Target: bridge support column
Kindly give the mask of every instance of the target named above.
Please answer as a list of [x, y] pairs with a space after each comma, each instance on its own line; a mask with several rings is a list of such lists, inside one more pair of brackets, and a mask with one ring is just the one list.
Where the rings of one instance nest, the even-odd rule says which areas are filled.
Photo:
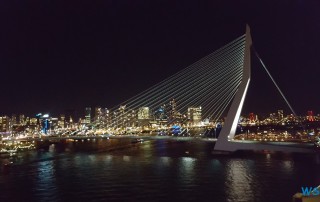
[[245, 45], [243, 65], [243, 77], [231, 106], [227, 115], [227, 117], [218, 139], [215, 145], [215, 150], [232, 151], [238, 150], [234, 148], [236, 144], [229, 144], [229, 141], [233, 139], [235, 134], [241, 113], [243, 105], [249, 85], [250, 81], [251, 69], [251, 51], [252, 41], [249, 27], [247, 24], [246, 28], [246, 32]]

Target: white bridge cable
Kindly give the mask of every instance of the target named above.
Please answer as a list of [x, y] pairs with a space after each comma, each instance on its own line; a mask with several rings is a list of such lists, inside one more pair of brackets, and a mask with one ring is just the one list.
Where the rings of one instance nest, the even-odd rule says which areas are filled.
[[[168, 83], [161, 89], [154, 92], [150, 94], [145, 94], [138, 98], [137, 98], [135, 103], [132, 104], [137, 105], [143, 106], [146, 102], [148, 104], [150, 101], [161, 94], [163, 97], [164, 93], [169, 93], [171, 92], [167, 90], [170, 89], [170, 86], [175, 86], [177, 89], [179, 86], [183, 86], [187, 83], [193, 78], [197, 78], [197, 74], [201, 74], [201, 72], [207, 72], [207, 68], [210, 63], [205, 65], [203, 64], [199, 64], [201, 65], [201, 69], [199, 69], [196, 71], [192, 71], [191, 74], [189, 74], [185, 76], [181, 76], [174, 81], [174, 83]], [[125, 103], [122, 105], [125, 105], [129, 107], [133, 108], [136, 106], [130, 106], [130, 103]], [[218, 58], [218, 62], [223, 59]], [[183, 81], [181, 81], [181, 78], [183, 78]], [[225, 54], [224, 57], [226, 57]], [[193, 73], [196, 72], [196, 74]], [[143, 102], [145, 103], [140, 103]]]
[[[186, 86], [182, 86], [183, 88], [179, 93], [179, 94], [170, 94], [170, 95], [163, 97], [163, 100], [166, 100], [171, 97], [175, 97], [173, 98], [184, 100], [184, 99], [187, 95], [189, 98], [190, 99], [194, 97], [202, 91], [198, 89], [200, 88], [207, 89], [202, 87], [204, 86], [208, 86], [208, 82], [210, 82], [214, 76], [218, 77], [218, 79], [215, 79], [215, 82], [211, 82], [211, 83], [215, 83], [226, 78], [226, 72], [225, 74], [226, 69], [224, 69], [224, 72], [220, 72], [219, 74], [213, 75], [217, 72], [213, 71], [207, 71], [207, 74], [204, 76], [197, 78], [199, 80], [191, 82], [191, 85]], [[152, 104], [154, 105], [160, 103], [158, 102], [154, 103]], [[182, 97], [179, 95], [181, 94], [186, 96]], [[179, 85], [176, 89], [178, 89], [178, 91], [180, 87]], [[179, 110], [180, 109], [177, 105], [177, 109]], [[172, 90], [174, 90], [173, 92], [175, 93], [175, 89]], [[192, 94], [189, 93], [192, 92]]]
[[[211, 88], [212, 91], [214, 89], [210, 87], [214, 87], [218, 88], [220, 86], [213, 86], [218, 82], [225, 82], [225, 78], [229, 78], [226, 76], [234, 76], [233, 74], [237, 73], [239, 70], [238, 70], [233, 66], [237, 65], [238, 61], [239, 63], [243, 62], [237, 58], [238, 59], [231, 58], [231, 62], [230, 63], [230, 58], [227, 63], [223, 64], [224, 66], [221, 65], [222, 69], [222, 72], [219, 74], [213, 75], [216, 77], [211, 77], [211, 75], [209, 75], [205, 76], [206, 80], [198, 85], [198, 88], [202, 88], [202, 90], [195, 89], [197, 90], [192, 92], [196, 93], [192, 95], [194, 96], [200, 93], [200, 96], [205, 96], [205, 94], [202, 94], [203, 90], [204, 90], [207, 88]], [[233, 72], [229, 71], [228, 73], [228, 71], [230, 67], [232, 71], [233, 69]], [[186, 101], [190, 100], [192, 97], [190, 96]], [[183, 106], [184, 102], [180, 104]], [[242, 71], [241, 69], [240, 70], [241, 71]], [[243, 72], [239, 72], [241, 73]], [[217, 77], [219, 78], [216, 78]], [[205, 85], [202, 85], [203, 84]]]
[[[193, 91], [194, 93], [181, 102], [180, 101], [178, 105], [177, 103], [177, 107], [178, 111], [179, 109], [183, 110], [190, 105], [195, 106], [202, 106], [203, 104], [198, 101], [205, 100], [209, 98], [210, 93], [214, 93], [215, 94], [222, 90], [226, 86], [227, 86], [234, 81], [229, 81], [226, 79], [232, 79], [233, 77], [237, 77], [238, 72], [231, 72], [233, 75], [230, 74], [230, 72], [226, 72], [225, 73], [221, 75], [216, 79], [212, 79], [212, 77], [205, 81], [205, 86], [201, 85], [197, 86], [199, 87]], [[242, 76], [242, 72], [240, 72], [240, 76]], [[211, 80], [215, 80], [211, 82], [210, 83]], [[228, 77], [232, 76], [232, 78]]]
[[[179, 85], [173, 85], [176, 89], [181, 88], [181, 87], [186, 88], [186, 84], [190, 83], [190, 80], [189, 79], [195, 78], [196, 80], [199, 76], [200, 74], [200, 77], [202, 73], [208, 73], [208, 68], [204, 69], [200, 71], [198, 71], [190, 76], [192, 77], [188, 79], [189, 78], [184, 77], [182, 82], [181, 80], [178, 84]], [[167, 88], [164, 92], [159, 92], [163, 97], [163, 94], [167, 92], [167, 93], [171, 93], [170, 92]], [[151, 98], [154, 99], [154, 97]], [[210, 66], [205, 66], [208, 67]], [[173, 88], [172, 90], [174, 90]]]
[[149, 94], [150, 93], [169, 82], [171, 82], [178, 78], [182, 75], [189, 71], [192, 71], [193, 69], [194, 68], [200, 66], [201, 69], [201, 65], [198, 64], [201, 63], [205, 62], [208, 60], [213, 59], [210, 57], [214, 56], [218, 56], [223, 53], [230, 48], [238, 43], [241, 43], [244, 39], [244, 38], [245, 35], [241, 36], [217, 50], [205, 57], [190, 65], [186, 68], [181, 70], [175, 74], [162, 81], [155, 85], [147, 89], [135, 96], [125, 101], [118, 105], [117, 106], [123, 105], [127, 103], [134, 102], [137, 97], [138, 99], [141, 95], [142, 96], [147, 93]]
[[[176, 91], [172, 91], [175, 89], [171, 90], [173, 89], [170, 90], [166, 90], [167, 94], [171, 92], [171, 94], [168, 95], [161, 100], [157, 102], [161, 102], [169, 97], [177, 97], [177, 95], [172, 94], [172, 92], [174, 92]], [[177, 89], [181, 88], [186, 89], [186, 87], [182, 85], [187, 82], [188, 83], [189, 81], [185, 79], [185, 82], [180, 82], [180, 85], [174, 87]], [[141, 104], [141, 100], [139, 104], [141, 106], [142, 104], [142, 107], [144, 103], [147, 103], [148, 105], [148, 102], [150, 107], [150, 103], [151, 101], [149, 100], [145, 100], [143, 104], [142, 102]], [[128, 106], [130, 109], [134, 109], [136, 106], [125, 105]], [[208, 73], [207, 69], [203, 69], [202, 71], [203, 71], [208, 74]], [[210, 72], [215, 70], [216, 69], [211, 70], [210, 68]], [[163, 93], [159, 92], [159, 93], [163, 95]], [[212, 73], [216, 73], [218, 72], [214, 72]], [[154, 103], [152, 106], [153, 108]], [[153, 98], [152, 98], [153, 100], [155, 99]], [[196, 75], [195, 77], [197, 77]], [[200, 76], [199, 78], [201, 78]], [[127, 113], [129, 113], [128, 111]]]
[[[210, 102], [210, 98], [212, 102], [213, 101], [219, 102], [219, 99], [222, 100], [224, 99], [224, 96], [228, 94], [228, 91], [231, 86], [230, 85], [228, 86], [221, 87], [225, 89], [224, 91], [213, 91], [209, 89], [205, 89], [207, 90], [202, 93], [206, 94], [206, 95], [205, 99], [198, 100], [198, 102], [194, 105], [190, 105], [188, 102], [188, 106], [185, 106], [185, 108], [192, 106], [202, 106], [205, 111], [207, 110], [206, 103]], [[183, 100], [183, 98], [178, 97], [177, 100], [177, 111], [180, 111], [178, 106], [181, 105], [183, 105], [183, 103], [187, 102], [185, 101], [182, 103], [179, 102], [179, 100]], [[192, 96], [188, 96], [191, 97], [192, 99], [196, 99], [196, 96], [194, 95]], [[216, 97], [212, 98], [213, 95], [216, 95]], [[184, 111], [186, 111], [185, 109]]]
[[284, 94], [283, 94], [281, 90], [275, 81], [266, 67], [263, 61], [262, 60], [259, 56], [257, 52], [253, 46], [252, 47], [252, 48], [255, 53], [255, 54], [259, 60], [264, 69], [276, 87], [278, 91], [290, 109], [291, 110], [295, 117], [297, 117], [297, 115], [293, 109], [289, 102], [286, 98]]
[[[165, 82], [161, 82], [160, 81], [161, 85], [156, 85], [151, 89], [145, 91], [145, 93], [141, 93], [141, 95], [140, 96], [135, 98], [134, 100], [130, 101], [123, 102], [121, 105], [125, 105], [125, 104], [129, 105], [132, 102], [136, 103], [137, 101], [135, 100], [141, 99], [141, 97], [147, 96], [151, 97], [154, 93], [152, 93], [153, 91], [158, 92], [160, 92], [168, 86], [180, 81], [182, 77], [191, 72], [191, 73], [196, 71], [198, 70], [194, 68], [202, 69], [207, 67], [203, 64], [206, 64], [207, 61], [202, 60], [204, 59], [200, 59], [200, 60], [187, 68], [188, 69], [183, 70], [176, 74], [172, 76], [172, 79], [170, 79]], [[206, 57], [207, 60], [209, 60], [209, 63], [213, 61], [210, 61], [214, 59], [215, 58]], [[211, 56], [218, 57], [215, 55], [209, 54]], [[189, 71], [184, 71], [187, 70]]]
[[[154, 102], [151, 106], [149, 103], [149, 106], [153, 107], [157, 105], [159, 102], [159, 104], [164, 101], [167, 100], [168, 97], [174, 97], [179, 100], [182, 99], [181, 96], [182, 95], [184, 95], [180, 93], [179, 95], [175, 94], [170, 94], [167, 96], [163, 98], [159, 101], [154, 104]], [[186, 91], [186, 93], [190, 94], [190, 92], [195, 92], [195, 90], [193, 89], [190, 90], [190, 88], [184, 91]], [[206, 83], [209, 81], [207, 80], [206, 80], [201, 83]], [[216, 73], [213, 70], [212, 74]], [[230, 83], [226, 81], [225, 81], [224, 83]], [[224, 77], [220, 77], [220, 79], [222, 78]], [[209, 78], [207, 79], [210, 79], [210, 75]], [[199, 77], [200, 79], [202, 78], [200, 77]], [[185, 90], [186, 88], [184, 87]], [[175, 92], [174, 90], [173, 93]], [[194, 81], [193, 83], [195, 83]]]
[[[170, 99], [176, 99], [176, 112], [183, 111], [192, 106], [197, 107], [201, 106], [203, 110], [203, 117], [218, 120], [234, 96], [241, 81], [245, 38], [244, 34], [226, 45], [175, 74], [122, 103], [110, 109], [111, 115], [108, 125], [117, 128], [122, 125], [124, 127], [125, 122], [132, 118], [128, 116], [133, 111], [138, 112], [139, 107], [147, 107], [154, 112], [162, 106], [169, 103]], [[117, 108], [121, 106], [125, 106], [122, 112]]]
[[[179, 94], [179, 96], [176, 95], [176, 98], [177, 96], [179, 101], [181, 99]], [[226, 84], [231, 83], [229, 82], [225, 80], [226, 81], [222, 83], [228, 83]], [[220, 89], [225, 89], [225, 87], [221, 87]], [[225, 97], [221, 96], [221, 100], [222, 99]], [[120, 117], [118, 117], [118, 119], [123, 119]], [[154, 106], [156, 105], [152, 105], [152, 107]], [[126, 112], [129, 113], [129, 112], [130, 111]], [[206, 94], [208, 93], [203, 93]], [[207, 82], [206, 80], [205, 82]], [[230, 82], [232, 83], [234, 82]], [[221, 78], [222, 78], [222, 77], [221, 76]], [[170, 96], [171, 96], [171, 95], [170, 94]], [[219, 99], [219, 96], [218, 97]], [[208, 98], [207, 97], [207, 99], [208, 99]], [[160, 100], [160, 102], [161, 102], [161, 101]], [[178, 107], [177, 106], [177, 108], [178, 108]]]
[[204, 111], [204, 117], [207, 117], [206, 112], [214, 114], [218, 109], [217, 105], [221, 104], [225, 101], [225, 97], [227, 97], [229, 93], [234, 92], [232, 91], [238, 87], [238, 81], [241, 80], [242, 75], [240, 73], [236, 78], [231, 81], [231, 85], [226, 85], [221, 88], [224, 88], [224, 91], [220, 91], [214, 92], [211, 96], [210, 94], [211, 100], [212, 101], [208, 103], [204, 103], [200, 106], [202, 106], [206, 109], [207, 109], [205, 113]]
[[205, 117], [209, 116], [209, 119], [212, 119], [212, 116], [214, 120], [216, 120], [220, 119], [220, 118], [223, 113], [225, 109], [229, 104], [230, 102], [233, 98], [238, 89], [239, 86], [241, 82], [242, 76], [233, 84], [232, 89], [228, 96], [226, 97], [224, 102], [220, 103], [216, 109], [215, 107], [215, 111], [211, 111], [214, 106], [213, 104], [212, 107], [208, 109], [207, 113], [211, 113], [211, 116], [204, 114], [204, 118]]
[[[223, 110], [221, 113], [221, 108], [225, 108], [229, 103], [230, 101], [230, 97], [232, 98], [237, 89], [238, 85], [239, 86], [242, 76], [243, 75], [239, 75], [237, 79], [231, 82], [232, 85], [225, 86], [225, 91], [216, 92], [212, 91], [210, 92], [214, 92], [214, 95], [211, 94], [206, 97], [207, 100], [201, 100], [201, 103], [195, 106], [203, 106], [204, 109], [206, 109], [203, 114], [203, 119], [209, 117], [210, 120], [214, 114], [217, 110], [217, 114], [223, 113]], [[207, 107], [208, 106], [212, 107], [211, 108], [215, 107], [216, 110], [213, 114], [210, 109], [208, 111]], [[218, 115], [214, 118], [215, 120], [219, 118]], [[210, 117], [207, 115], [212, 114]], [[211, 97], [214, 96], [215, 94], [215, 97]], [[211, 102], [210, 100], [211, 98]], [[208, 101], [209, 99], [209, 103]], [[221, 101], [222, 99], [222, 103]]]

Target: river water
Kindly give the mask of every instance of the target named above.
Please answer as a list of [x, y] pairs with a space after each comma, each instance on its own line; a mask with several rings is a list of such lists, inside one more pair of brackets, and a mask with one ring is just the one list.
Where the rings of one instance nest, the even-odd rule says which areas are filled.
[[182, 141], [156, 140], [139, 143], [132, 143], [128, 140], [122, 139], [96, 139], [54, 144], [43, 149], [21, 153], [11, 156], [1, 156], [1, 162], [14, 162], [10, 167], [3, 167], [0, 176], [0, 201], [209, 201], [222, 202], [226, 201], [247, 202], [251, 201], [266, 202], [280, 202], [292, 201], [292, 194], [301, 191], [301, 186], [318, 186], [320, 182], [320, 166], [315, 159], [316, 155], [304, 154], [260, 153], [247, 152], [230, 155], [212, 155], [213, 142], [197, 141]]

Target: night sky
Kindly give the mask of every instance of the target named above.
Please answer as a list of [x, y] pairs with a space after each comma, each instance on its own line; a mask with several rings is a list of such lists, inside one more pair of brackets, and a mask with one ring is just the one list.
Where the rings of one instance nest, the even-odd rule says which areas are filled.
[[[67, 109], [75, 109], [81, 116], [86, 106], [112, 107], [153, 85], [214, 51], [244, 33], [246, 23], [250, 24], [254, 46], [291, 104], [298, 114], [306, 114], [306, 110], [312, 110], [316, 113], [320, 113], [320, 0], [230, 1], [181, 1], [131, 0], [67, 1], [47, 0], [35, 1], [12, 0], [8, 1], [0, 1], [0, 71], [0, 115], [7, 115], [23, 113], [30, 115], [40, 112], [49, 112], [54, 115], [62, 114]], [[253, 57], [252, 64], [252, 81], [245, 104], [244, 112], [266, 113], [279, 109], [289, 110], [262, 68], [257, 59]]]

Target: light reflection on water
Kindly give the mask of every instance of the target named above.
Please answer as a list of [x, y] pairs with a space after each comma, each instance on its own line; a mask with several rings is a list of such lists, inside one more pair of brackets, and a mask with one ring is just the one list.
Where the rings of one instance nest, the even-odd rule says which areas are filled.
[[94, 141], [76, 142], [61, 145], [50, 146], [47, 151], [25, 153], [8, 160], [15, 161], [15, 165], [9, 174], [0, 174], [0, 201], [100, 201], [193, 201], [197, 200], [206, 201], [259, 201], [263, 202], [270, 201], [290, 201], [293, 194], [298, 191], [300, 186], [304, 185], [315, 186], [320, 175], [318, 171], [320, 167], [309, 158], [290, 155], [268, 154], [255, 154], [235, 156], [211, 156], [212, 143], [196, 142], [173, 142], [162, 140], [133, 145], [129, 142], [121, 142], [121, 149], [109, 150], [111, 146], [118, 146], [117, 141], [101, 140]]
[[196, 159], [195, 158], [187, 157], [181, 157], [179, 160], [179, 166], [178, 164], [179, 170], [179, 176], [178, 176], [180, 180], [182, 186], [183, 185], [188, 185], [186, 186], [192, 185], [190, 186], [194, 185], [195, 175], [195, 170], [194, 168], [196, 163]]
[[252, 196], [254, 195], [253, 191], [257, 191], [252, 187], [252, 183], [253, 179], [251, 166], [255, 166], [254, 165], [251, 160], [244, 161], [242, 160], [232, 160], [234, 161], [229, 161], [226, 166], [227, 179], [225, 185], [226, 183], [226, 192], [230, 194], [229, 195], [230, 200], [247, 201], [248, 201], [252, 200]]

